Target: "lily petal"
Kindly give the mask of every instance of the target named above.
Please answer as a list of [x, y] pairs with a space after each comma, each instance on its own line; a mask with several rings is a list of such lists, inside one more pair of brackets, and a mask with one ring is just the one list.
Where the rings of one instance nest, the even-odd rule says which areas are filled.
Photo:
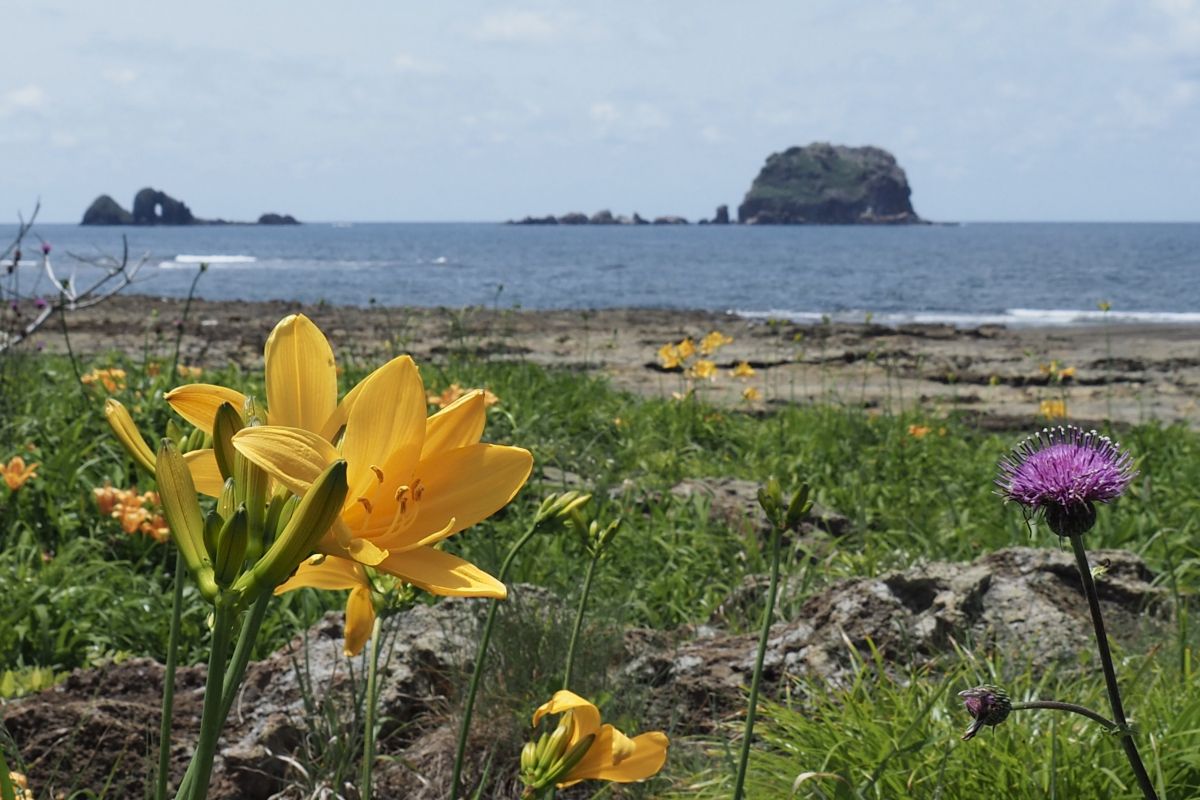
[[395, 369], [402, 358], [411, 361], [411, 357], [406, 355], [397, 357], [379, 367], [365, 378], [357, 383], [343, 398], [320, 432], [323, 438], [333, 442], [338, 433], [347, 423], [350, 411], [356, 402], [368, 380], [381, 370]]
[[366, 378], [350, 410], [341, 447], [342, 453], [348, 464], [348, 497], [355, 498], [368, 495], [381, 479], [375, 470], [380, 469], [392, 488], [408, 481], [418, 461], [425, 435], [426, 405], [423, 385], [417, 367], [409, 356], [401, 356], [389, 362]]
[[335, 361], [329, 342], [313, 322], [303, 315], [289, 315], [277, 324], [268, 339], [264, 354], [268, 416], [271, 424], [305, 429], [319, 433], [337, 406], [337, 381]]
[[183, 454], [183, 458], [188, 467], [197, 491], [211, 497], [219, 497], [223, 489], [225, 480], [220, 473], [214, 450], [210, 448], [192, 451]]
[[378, 565], [378, 569], [415, 585], [424, 590], [436, 595], [449, 596], [483, 597], [503, 599], [508, 595], [504, 584], [464, 559], [432, 548], [418, 548], [407, 552], [392, 554]]
[[570, 710], [574, 713], [575, 728], [570, 742], [571, 746], [600, 729], [600, 713], [596, 706], [578, 695], [568, 690], [559, 690], [552, 698], [535, 711], [532, 724], [536, 726], [542, 717], [548, 714], [560, 714]]
[[[660, 771], [666, 760], [669, 741], [665, 734], [657, 731], [645, 733], [630, 739], [607, 723], [601, 729], [587, 753], [577, 765], [571, 769], [559, 786], [564, 787], [585, 779], [597, 779], [620, 783], [639, 781], [650, 777]], [[627, 754], [624, 758], [617, 757], [623, 752]]]
[[229, 402], [240, 413], [245, 406], [246, 396], [240, 392], [223, 386], [208, 384], [189, 384], [173, 389], [165, 394], [164, 398], [178, 414], [194, 426], [211, 435], [215, 416], [218, 408], [224, 403]]
[[366, 584], [367, 579], [362, 566], [351, 560], [332, 556], [328, 556], [314, 564], [312, 559], [302, 562], [293, 575], [286, 581], [275, 588], [274, 594], [277, 595], [300, 588], [311, 588], [327, 590], [337, 590], [352, 589]]
[[[451, 520], [456, 520], [448, 535], [461, 531], [490, 516], [509, 502], [525, 483], [532, 469], [532, 455], [522, 448], [480, 443], [442, 453], [419, 463], [413, 476], [421, 481], [422, 496], [417, 505], [417, 514], [412, 523], [395, 537], [380, 542], [382, 546], [400, 550], [444, 529]], [[396, 513], [397, 500], [393, 495], [379, 493], [368, 526], [358, 535], [371, 536], [385, 531]]]
[[478, 443], [482, 435], [486, 420], [486, 408], [483, 391], [474, 389], [427, 419], [424, 445], [420, 457], [425, 459], [442, 452]]
[[303, 429], [276, 426], [257, 426], [243, 429], [233, 436], [232, 441], [236, 450], [252, 462], [266, 471], [298, 495], [303, 495], [322, 472], [341, 457], [333, 446], [317, 434]]
[[360, 653], [370, 638], [375, 622], [376, 614], [369, 587], [360, 585], [352, 589], [347, 601], [345, 616], [344, 635], [344, 654], [350, 658]]

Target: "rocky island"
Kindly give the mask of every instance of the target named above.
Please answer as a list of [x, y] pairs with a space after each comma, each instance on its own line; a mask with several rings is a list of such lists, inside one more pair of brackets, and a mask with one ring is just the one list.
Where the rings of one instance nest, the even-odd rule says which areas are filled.
[[[80, 224], [85, 225], [211, 225], [246, 224], [219, 219], [206, 220], [197, 218], [183, 201], [175, 199], [162, 191], [148, 187], [142, 189], [135, 195], [132, 212], [126, 210], [108, 194], [100, 195], [86, 210]], [[260, 216], [256, 224], [274, 225], [287, 224], [300, 224], [293, 216], [267, 213]]]
[[738, 209], [738, 220], [744, 224], [910, 224], [923, 222], [912, 207], [906, 174], [890, 152], [876, 147], [849, 147], [824, 143], [814, 143], [804, 147], [793, 147], [769, 157]]

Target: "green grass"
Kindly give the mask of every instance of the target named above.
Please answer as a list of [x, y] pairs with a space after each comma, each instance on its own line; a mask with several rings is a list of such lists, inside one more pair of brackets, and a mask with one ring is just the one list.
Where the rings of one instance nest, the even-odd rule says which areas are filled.
[[[909, 424], [932, 422], [914, 413], [872, 416], [842, 405], [776, 406], [765, 417], [698, 403], [633, 397], [583, 373], [452, 357], [421, 366], [428, 390], [439, 391], [451, 383], [491, 388], [503, 401], [490, 410], [485, 441], [522, 445], [535, 453], [534, 477], [512, 506], [449, 542], [450, 549], [494, 571], [547, 492], [579, 487], [595, 494], [593, 514], [624, 523], [598, 573], [589, 608], [594, 663], [581, 663], [581, 681], [635, 728], [637, 700], [606, 684], [603, 670], [624, 626], [673, 627], [706, 622], [734, 587], [768, 569], [762, 542], [711, 519], [705, 501], [675, 498], [669, 490], [683, 478], [807, 479], [821, 504], [850, 518], [850, 533], [785, 555], [784, 573], [802, 576], [800, 595], [784, 598], [787, 610], [838, 578], [874, 574], [928, 560], [967, 560], [1010, 545], [1055, 546], [1044, 530], [1031, 535], [1018, 509], [1005, 508], [993, 491], [995, 463], [1021, 436], [983, 433], [955, 419], [933, 422], [934, 432], [918, 440], [909, 434]], [[103, 394], [83, 391], [67, 358], [9, 356], [0, 362], [0, 461], [18, 453], [41, 464], [37, 477], [15, 493], [0, 486], [0, 620], [0, 692], [9, 695], [40, 688], [69, 669], [132, 656], [162, 657], [167, 636], [173, 559], [166, 547], [127, 533], [97, 512], [90, 489], [103, 483], [152, 489], [116, 444], [102, 418]], [[1119, 751], [1111, 740], [1077, 722], [1034, 711], [966, 744], [956, 740], [967, 720], [952, 695], [980, 673], [1000, 669], [952, 659], [931, 673], [890, 672], [868, 663], [850, 687], [797, 683], [790, 702], [766, 706], [751, 778], [752, 797], [786, 797], [802, 772], [834, 773], [841, 779], [815, 776], [799, 783], [798, 797], [963, 797], [983, 793], [1006, 797], [1132, 797]], [[1142, 424], [1122, 434], [1142, 473], [1126, 497], [1103, 511], [1087, 545], [1125, 548], [1143, 555], [1186, 612], [1200, 576], [1196, 486], [1200, 485], [1200, 437], [1182, 428]], [[1169, 786], [1200, 789], [1200, 690], [1187, 657], [1194, 638], [1182, 613], [1178, 631], [1128, 686], [1128, 704], [1138, 711], [1152, 773]], [[536, 537], [516, 561], [510, 579], [543, 585], [574, 607], [586, 562], [580, 543], [561, 530]], [[641, 791], [644, 797], [674, 789], [714, 797], [729, 789], [732, 730], [726, 740], [682, 743], [663, 778]], [[501, 646], [492, 691], [523, 719], [553, 686], [553, 650]], [[158, 395], [172, 384], [148, 374], [141, 361], [113, 356], [80, 367], [122, 365], [129, 383], [119, 395], [152, 441], [166, 431], [171, 414]], [[272, 605], [256, 652], [269, 653], [326, 610], [343, 605], [343, 593], [291, 592]], [[1012, 671], [1006, 675], [1013, 696], [1049, 691], [1103, 708], [1098, 679]], [[183, 663], [204, 658], [207, 609], [189, 587], [183, 625]], [[203, 377], [262, 396], [261, 376], [229, 368]], [[756, 629], [758, 610], [749, 606], [724, 621], [736, 631]], [[578, 487], [541, 479], [545, 466], [578, 476]], [[346, 389], [371, 366], [351, 363], [342, 379]], [[531, 636], [512, 620], [510, 637]]]

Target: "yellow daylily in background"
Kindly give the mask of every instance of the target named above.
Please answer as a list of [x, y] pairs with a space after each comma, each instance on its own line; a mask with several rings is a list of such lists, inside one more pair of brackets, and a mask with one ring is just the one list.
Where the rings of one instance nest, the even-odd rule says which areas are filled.
[[718, 349], [732, 343], [734, 339], [718, 331], [713, 330], [701, 339], [699, 350], [702, 355], [709, 355], [713, 353]]
[[[667, 736], [659, 731], [644, 733], [631, 739], [610, 724], [602, 724], [598, 709], [585, 699], [567, 690], [560, 690], [533, 714], [534, 727], [547, 714], [571, 715], [568, 723], [570, 734], [566, 741], [550, 742], [562, 753], [556, 758], [546, 758], [546, 766], [553, 766], [553, 762], [574, 753], [576, 747], [590, 737], [594, 737], [583, 755], [561, 775], [540, 775], [526, 773], [525, 777], [535, 785], [546, 785], [537, 779], [552, 781], [561, 789], [584, 780], [593, 779], [624, 783], [645, 780], [660, 771], [665, 764], [669, 743]], [[526, 751], [530, 756], [535, 748], [527, 746]], [[523, 762], [529, 757], [523, 753]]]
[[750, 365], [748, 361], [741, 361], [731, 372], [731, 376], [738, 378], [746, 378], [754, 376], [756, 374], [756, 370]]
[[297, 494], [303, 494], [318, 474], [337, 459], [346, 460], [348, 491], [340, 518], [318, 548], [330, 557], [303, 574], [314, 582], [322, 569], [349, 581], [345, 559], [364, 563], [437, 595], [506, 597], [503, 584], [465, 560], [436, 549], [438, 542], [490, 516], [509, 502], [526, 481], [532, 468], [532, 455], [525, 449], [480, 443], [486, 415], [484, 393], [473, 391], [426, 419], [426, 394], [416, 365], [405, 355], [379, 368], [356, 387], [339, 448], [311, 430], [274, 425], [245, 428], [233, 437], [234, 448]]
[[41, 465], [37, 463], [27, 464], [21, 456], [13, 456], [7, 465], [0, 466], [0, 471], [3, 475], [4, 480], [9, 489], [14, 492], [20, 489], [28, 480], [37, 477], [36, 469]]

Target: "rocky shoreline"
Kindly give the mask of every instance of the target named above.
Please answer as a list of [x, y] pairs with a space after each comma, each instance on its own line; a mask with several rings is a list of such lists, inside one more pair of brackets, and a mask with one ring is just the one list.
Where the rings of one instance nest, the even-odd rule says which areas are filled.
[[[459, 351], [490, 359], [521, 360], [602, 375], [619, 388], [658, 398], [693, 389], [703, 400], [760, 411], [788, 403], [837, 403], [875, 413], [913, 411], [934, 419], [956, 412], [995, 429], [1025, 429], [1038, 423], [1043, 401], [1064, 401], [1069, 420], [1095, 426], [1107, 420], [1127, 424], [1151, 420], [1200, 427], [1200, 326], [1117, 324], [1091, 327], [958, 329], [948, 325], [808, 324], [743, 318], [717, 312], [655, 309], [526, 310], [347, 307], [280, 302], [194, 301], [183, 327], [182, 362], [214, 367], [231, 361], [248, 370], [261, 364], [262, 348], [275, 321], [289, 313], [304, 312], [331, 337], [336, 351], [366, 362], [409, 351], [420, 361], [441, 360]], [[125, 295], [67, 317], [74, 352], [93, 355], [116, 350], [139, 356], [149, 343], [161, 353], [171, 350], [184, 306], [181, 300]], [[662, 367], [657, 354], [662, 345], [689, 337], [697, 341], [714, 329], [734, 339], [711, 357], [716, 367], [713, 378], [693, 379]], [[46, 326], [31, 343], [54, 353], [66, 350], [59, 326]], [[752, 366], [755, 375], [736, 379], [729, 373], [743, 361]], [[742, 395], [751, 386], [762, 398], [748, 403]]]

